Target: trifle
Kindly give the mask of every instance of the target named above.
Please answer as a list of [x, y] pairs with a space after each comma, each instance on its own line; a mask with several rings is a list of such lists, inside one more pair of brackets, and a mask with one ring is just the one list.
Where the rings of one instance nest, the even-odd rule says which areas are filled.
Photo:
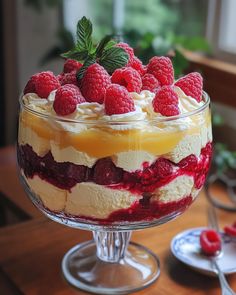
[[[168, 57], [153, 57], [146, 66], [135, 56], [132, 48], [126, 43], [116, 43], [105, 37], [96, 48], [91, 49], [89, 32], [85, 40], [81, 37], [91, 24], [88, 19], [84, 18], [78, 22], [78, 39], [76, 47], [64, 55], [66, 58], [62, 74], [56, 75], [49, 71], [35, 74], [29, 80], [20, 99], [21, 107], [19, 121], [18, 156], [21, 178], [29, 195], [36, 206], [52, 219], [76, 227], [94, 230], [94, 236], [97, 247], [106, 244], [106, 252], [97, 249], [98, 260], [118, 263], [125, 258], [127, 245], [130, 235], [129, 230], [151, 226], [166, 222], [183, 212], [195, 199], [203, 185], [209, 168], [212, 149], [211, 121], [209, 107], [209, 99], [202, 89], [202, 76], [198, 73], [191, 73], [175, 81], [172, 63]], [[157, 277], [157, 273], [144, 283], [135, 281], [136, 285], [127, 287], [127, 283], [119, 282], [119, 286], [115, 286], [112, 281], [109, 286], [98, 287], [90, 281], [81, 283], [81, 276], [68, 274], [70, 256], [64, 260], [64, 274], [72, 284], [89, 291], [106, 294], [112, 290], [113, 294], [119, 294], [146, 286]], [[117, 255], [117, 240], [124, 249]], [[88, 53], [84, 57], [81, 51], [85, 47]], [[158, 263], [154, 258], [153, 263]]]

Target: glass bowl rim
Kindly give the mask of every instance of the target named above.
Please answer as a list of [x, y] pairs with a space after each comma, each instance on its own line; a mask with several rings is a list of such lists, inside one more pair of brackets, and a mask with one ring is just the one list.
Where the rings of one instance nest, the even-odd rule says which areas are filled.
[[157, 118], [147, 119], [131, 119], [117, 120], [111, 121], [105, 120], [81, 119], [81, 120], [69, 118], [70, 117], [64, 117], [56, 115], [46, 114], [43, 113], [35, 110], [26, 105], [23, 101], [23, 96], [25, 95], [21, 95], [19, 99], [20, 106], [28, 112], [32, 113], [32, 114], [45, 119], [53, 120], [66, 123], [74, 123], [90, 125], [98, 124], [98, 123], [102, 125], [126, 125], [138, 123], [147, 123], [151, 124], [175, 121], [179, 119], [186, 118], [193, 116], [200, 113], [206, 109], [210, 104], [210, 98], [208, 94], [204, 91], [203, 92], [204, 104], [201, 106], [197, 108], [192, 111], [177, 115], [173, 116], [166, 117], [164, 116], [158, 116]]

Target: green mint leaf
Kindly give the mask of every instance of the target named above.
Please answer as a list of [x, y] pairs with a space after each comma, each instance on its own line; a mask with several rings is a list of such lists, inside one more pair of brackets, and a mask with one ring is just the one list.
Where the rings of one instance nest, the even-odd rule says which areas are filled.
[[83, 77], [85, 72], [89, 66], [96, 62], [96, 56], [94, 55], [89, 55], [84, 62], [83, 66], [80, 68], [76, 75], [78, 81], [80, 81]]
[[108, 49], [116, 45], [118, 43], [116, 41], [112, 39], [113, 40], [111, 40], [106, 44], [105, 49]]
[[110, 74], [111, 74], [118, 68], [124, 67], [128, 62], [129, 57], [128, 55], [123, 48], [115, 47], [111, 47], [103, 51], [102, 55], [99, 62], [108, 72]]
[[88, 54], [88, 51], [86, 50], [82, 51], [78, 51], [78, 49], [76, 48], [73, 49], [65, 53], [61, 54], [62, 57], [67, 59], [70, 58], [68, 59], [73, 59], [79, 61], [81, 61], [87, 58]]
[[98, 44], [96, 50], [96, 55], [98, 58], [102, 56], [103, 50], [105, 49], [107, 45], [111, 40], [111, 35], [108, 35], [104, 37]]
[[84, 17], [78, 22], [77, 27], [77, 42], [76, 47], [78, 50], [79, 51], [85, 51], [87, 50], [90, 54], [93, 47], [92, 42], [92, 24], [90, 20], [85, 17]]

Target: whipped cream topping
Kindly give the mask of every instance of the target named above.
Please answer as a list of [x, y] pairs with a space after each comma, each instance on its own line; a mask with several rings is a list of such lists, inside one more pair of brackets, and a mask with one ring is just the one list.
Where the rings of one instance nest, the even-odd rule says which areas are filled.
[[[115, 114], [110, 116], [106, 114], [104, 104], [100, 104], [95, 102], [90, 103], [88, 102], [78, 104], [75, 112], [67, 116], [61, 117], [64, 119], [70, 119], [80, 121], [88, 120], [89, 121], [97, 121], [111, 123], [110, 128], [117, 130], [139, 129], [148, 123], [148, 120], [152, 120], [158, 118], [165, 118], [166, 117], [154, 111], [152, 103], [155, 96], [155, 94], [147, 90], [143, 90], [140, 94], [134, 92], [130, 94], [134, 101], [135, 111], [123, 114]], [[53, 105], [56, 91], [55, 90], [50, 93], [47, 99], [41, 98], [36, 93], [29, 93], [23, 96], [23, 101], [26, 106], [35, 111], [54, 117], [58, 117], [54, 110]], [[178, 87], [174, 87], [179, 99], [178, 105], [181, 114], [187, 113], [199, 108], [205, 103], [202, 101], [198, 102], [193, 98], [187, 95]], [[55, 120], [49, 120], [54, 128], [61, 129], [72, 132], [80, 132], [88, 128], [85, 124], [79, 124], [71, 122], [66, 122]], [[164, 123], [165, 127], [168, 127], [180, 129], [186, 129], [190, 125], [194, 123], [191, 117], [187, 117], [177, 120], [179, 121], [166, 122]], [[126, 123], [130, 121], [130, 125]], [[94, 126], [90, 126], [91, 129]]]
[[174, 89], [178, 96], [179, 100], [178, 106], [181, 114], [182, 114], [193, 111], [199, 108], [204, 105], [204, 103], [203, 101], [197, 102], [198, 101], [190, 96], [187, 96], [182, 90], [182, 89], [176, 86], [175, 85]]

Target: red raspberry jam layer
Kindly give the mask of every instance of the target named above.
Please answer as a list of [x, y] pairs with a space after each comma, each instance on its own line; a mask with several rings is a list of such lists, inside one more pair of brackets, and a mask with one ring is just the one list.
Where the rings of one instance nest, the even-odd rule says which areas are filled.
[[160, 157], [151, 165], [144, 163], [142, 170], [137, 170], [134, 172], [128, 172], [118, 167], [116, 167], [110, 158], [99, 159], [92, 168], [67, 162], [59, 163], [55, 161], [50, 151], [45, 156], [41, 157], [35, 153], [30, 145], [22, 145], [18, 147], [18, 158], [19, 164], [28, 178], [33, 178], [36, 174], [42, 179], [62, 189], [69, 190], [78, 183], [83, 182], [93, 182], [97, 184], [103, 185], [113, 189], [120, 189], [127, 190], [135, 194], [142, 195], [152, 192], [170, 182], [180, 175], [186, 175], [194, 177], [195, 188], [200, 189], [204, 183], [207, 173], [209, 169], [212, 152], [212, 144], [209, 142], [205, 147], [201, 149], [201, 153], [199, 157], [192, 155], [185, 158], [176, 164], [167, 159]]
[[120, 209], [113, 212], [105, 219], [95, 218], [87, 216], [77, 216], [69, 214], [62, 212], [54, 212], [47, 208], [41, 205], [43, 211], [63, 219], [68, 219], [74, 222], [80, 222], [85, 220], [98, 223], [102, 225], [106, 225], [111, 224], [115, 222], [131, 222], [146, 221], [150, 222], [165, 217], [171, 217], [171, 219], [182, 213], [191, 205], [194, 200], [191, 195], [183, 198], [177, 201], [165, 202], [167, 203], [156, 201], [149, 201], [152, 199], [149, 197], [144, 197], [139, 201], [138, 201], [133, 204], [128, 208], [124, 209]]

